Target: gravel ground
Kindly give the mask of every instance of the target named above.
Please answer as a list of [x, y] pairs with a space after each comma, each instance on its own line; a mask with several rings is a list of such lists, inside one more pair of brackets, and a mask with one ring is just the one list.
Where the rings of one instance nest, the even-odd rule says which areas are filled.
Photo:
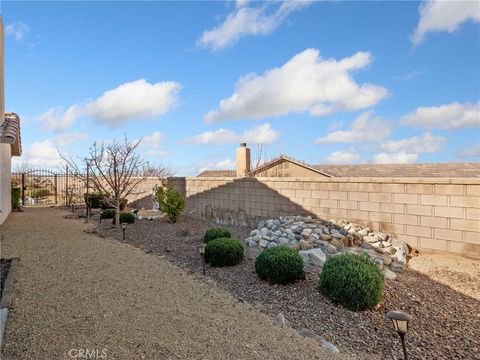
[[[247, 247], [246, 258], [239, 266], [218, 269], [207, 267], [207, 276], [215, 280], [218, 284], [243, 302], [247, 302], [274, 318], [280, 311], [295, 329], [307, 328], [336, 345], [342, 352], [353, 353], [363, 359], [370, 358], [395, 359], [401, 358], [398, 335], [392, 331], [392, 325], [385, 317], [385, 313], [393, 309], [400, 309], [412, 315], [413, 319], [407, 341], [409, 359], [480, 359], [480, 301], [441, 283], [420, 272], [409, 269], [395, 280], [386, 282], [383, 301], [377, 310], [355, 313], [333, 304], [315, 289], [318, 273], [309, 270], [307, 280], [286, 286], [272, 286], [258, 279], [254, 271], [255, 250]], [[163, 219], [149, 221], [139, 221], [127, 228], [127, 242], [149, 253], [158, 254], [196, 273], [201, 273], [201, 262], [196, 247], [201, 244], [204, 231], [214, 225], [207, 222], [182, 217], [177, 224], [169, 224]], [[480, 278], [465, 276], [458, 272], [447, 272], [443, 275], [447, 283], [458, 284], [465, 280], [464, 288], [478, 288]], [[94, 231], [100, 236], [121, 239], [121, 233], [104, 222]], [[249, 235], [249, 228], [229, 227], [237, 238], [244, 239]]]
[[68, 213], [55, 209], [27, 209], [22, 213], [12, 213], [5, 224], [5, 236], [1, 244], [2, 256], [20, 258], [16, 279], [13, 307], [7, 324], [4, 351], [4, 359], [69, 359], [78, 354], [78, 349], [105, 351], [108, 359], [345, 359], [350, 357], [328, 353], [315, 340], [299, 337], [293, 329], [276, 327], [270, 318], [252, 307], [239, 301], [213, 283], [195, 274], [191, 274], [159, 256], [150, 255], [128, 244], [122, 244], [112, 239], [102, 239], [87, 232], [92, 227], [81, 221], [68, 220], [61, 218]]

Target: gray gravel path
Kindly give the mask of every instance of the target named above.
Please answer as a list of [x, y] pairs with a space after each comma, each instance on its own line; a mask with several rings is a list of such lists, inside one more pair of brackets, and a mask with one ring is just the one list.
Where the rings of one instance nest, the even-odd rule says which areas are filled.
[[69, 359], [81, 349], [104, 351], [107, 356], [103, 359], [345, 359], [350, 357], [328, 353], [314, 340], [299, 337], [292, 328], [281, 329], [275, 326], [273, 320], [251, 307], [234, 299], [231, 295], [198, 277], [188, 273], [159, 256], [147, 254], [132, 246], [108, 239], [102, 239], [83, 231], [89, 227], [80, 221], [63, 219], [64, 211], [42, 207], [11, 214], [4, 227], [5, 238], [0, 245], [2, 258], [18, 256], [20, 260], [15, 287], [13, 307], [8, 320], [4, 350], [4, 359]]

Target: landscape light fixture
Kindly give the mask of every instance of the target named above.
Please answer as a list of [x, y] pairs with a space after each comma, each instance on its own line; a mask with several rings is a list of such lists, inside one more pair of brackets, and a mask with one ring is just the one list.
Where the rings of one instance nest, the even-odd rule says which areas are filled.
[[204, 244], [198, 246], [198, 250], [201, 256], [202, 261], [203, 275], [206, 275], [205, 262], [204, 260], [205, 252], [206, 245]]
[[101, 210], [100, 213], [99, 219], [99, 223], [103, 222], [102, 221], [103, 215], [103, 210]]
[[121, 223], [121, 226], [123, 235], [122, 239], [123, 237], [123, 242], [127, 241], [126, 240], [125, 234], [127, 226], [127, 223]]
[[71, 209], [73, 214], [75, 211], [75, 204], [71, 204]]
[[411, 316], [407, 314], [400, 311], [390, 311], [385, 315], [392, 320], [395, 331], [398, 333], [401, 339], [403, 350], [404, 355], [404, 359], [406, 360], [408, 359], [407, 354], [405, 342], [405, 337], [408, 331], [408, 325], [411, 320]]

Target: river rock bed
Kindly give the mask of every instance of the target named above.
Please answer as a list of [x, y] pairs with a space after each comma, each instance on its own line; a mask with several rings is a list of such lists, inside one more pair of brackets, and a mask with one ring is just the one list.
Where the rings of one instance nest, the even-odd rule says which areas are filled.
[[375, 263], [387, 279], [396, 279], [396, 273], [404, 271], [408, 260], [408, 246], [404, 241], [392, 238], [387, 234], [373, 230], [372, 228], [349, 222], [345, 220], [338, 220], [332, 219], [328, 220], [312, 218], [311, 216], [282, 216], [278, 218], [259, 221], [257, 229], [252, 230], [249, 237], [244, 240], [249, 247], [270, 248], [280, 245], [285, 245], [297, 250], [302, 257], [306, 266], [315, 267], [322, 267], [328, 257], [343, 253], [364, 254]]

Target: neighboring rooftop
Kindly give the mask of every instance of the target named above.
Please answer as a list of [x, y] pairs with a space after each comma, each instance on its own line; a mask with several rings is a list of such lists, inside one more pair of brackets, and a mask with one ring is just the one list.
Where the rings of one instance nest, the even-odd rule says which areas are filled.
[[20, 126], [20, 119], [18, 115], [12, 112], [5, 113], [5, 121], [0, 126], [0, 143], [5, 143], [11, 145], [11, 152], [12, 156], [21, 156], [22, 149], [21, 149]]
[[[310, 165], [286, 156], [281, 156], [259, 166], [251, 171], [248, 176], [255, 176], [260, 177], [265, 170], [279, 163], [286, 162], [295, 163], [320, 174], [329, 177], [433, 177], [456, 178], [480, 178], [480, 162], [472, 163], [440, 163], [418, 164], [366, 164], [344, 165]], [[236, 170], [206, 170], [197, 176], [204, 177], [236, 177]]]

